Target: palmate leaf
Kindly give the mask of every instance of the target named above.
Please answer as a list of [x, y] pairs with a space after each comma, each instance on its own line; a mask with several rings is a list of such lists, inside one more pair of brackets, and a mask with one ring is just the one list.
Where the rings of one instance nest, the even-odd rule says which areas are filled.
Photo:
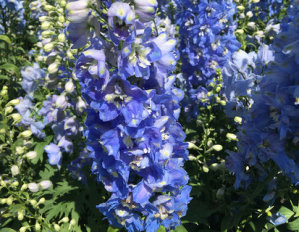
[[8, 72], [11, 72], [15, 74], [20, 75], [20, 73], [19, 68], [15, 65], [10, 63], [6, 63], [0, 66], [0, 70], [4, 70]]

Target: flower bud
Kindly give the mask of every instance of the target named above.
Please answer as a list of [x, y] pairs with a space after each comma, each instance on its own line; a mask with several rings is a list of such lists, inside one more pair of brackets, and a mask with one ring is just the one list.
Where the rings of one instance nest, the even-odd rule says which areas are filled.
[[27, 184], [23, 184], [21, 188], [21, 191], [23, 191], [27, 189], [28, 187], [28, 185]]
[[28, 227], [21, 227], [19, 230], [19, 232], [26, 232], [27, 228]]
[[31, 137], [32, 135], [32, 134], [31, 130], [26, 130], [19, 134], [20, 137], [27, 139]]
[[17, 146], [16, 149], [16, 154], [20, 154], [19, 155], [24, 153], [25, 151], [25, 147]]
[[13, 201], [13, 199], [10, 195], [10, 197], [6, 199], [7, 206], [8, 205], [12, 205]]
[[64, 33], [60, 33], [58, 36], [58, 41], [62, 43], [66, 41], [66, 37]]
[[34, 183], [30, 183], [29, 182], [28, 187], [31, 192], [35, 192], [39, 191], [39, 187], [36, 183], [32, 182]]
[[259, 0], [252, 0], [253, 3], [257, 3], [261, 1]]
[[41, 24], [41, 29], [44, 30], [48, 30], [50, 28], [51, 24], [49, 21], [46, 21]]
[[264, 37], [265, 36], [263, 31], [260, 30], [256, 32], [256, 36], [260, 37]]
[[254, 15], [253, 14], [252, 11], [248, 11], [246, 14], [247, 17], [250, 18]]
[[59, 68], [59, 64], [55, 62], [51, 64], [50, 64], [48, 68], [48, 70], [49, 74], [53, 74], [57, 72]]
[[40, 18], [39, 16], [39, 21], [42, 22], [44, 22], [50, 18], [47, 16], [41, 16]]
[[5, 113], [4, 111], [5, 115], [7, 115], [13, 112], [14, 108], [12, 106], [9, 106], [5, 107]]
[[38, 206], [40, 204], [44, 204], [45, 202], [45, 198], [44, 197], [40, 199], [38, 203]]
[[44, 50], [44, 51], [48, 53], [48, 52], [52, 51], [55, 45], [53, 42], [51, 43], [46, 44], [43, 48]]
[[[56, 33], [55, 32], [50, 30], [45, 30], [47, 31], [43, 31], [41, 34], [43, 38], [48, 38], [52, 35]], [[45, 46], [44, 49], [47, 53], [48, 51], [45, 50]]]
[[6, 204], [7, 200], [6, 198], [2, 198], [1, 200], [0, 198], [0, 204]]
[[60, 4], [61, 7], [65, 7], [66, 5], [66, 1], [61, 1]]
[[13, 165], [11, 168], [11, 172], [13, 176], [15, 176], [19, 174], [19, 167], [17, 165]]
[[36, 159], [37, 153], [36, 151], [31, 151], [27, 153], [23, 156], [26, 158], [30, 160], [34, 159], [35, 157]]
[[72, 54], [71, 50], [67, 50], [67, 55], [68, 59], [74, 59], [73, 52]]
[[65, 217], [61, 219], [60, 222], [65, 223], [69, 222], [69, 218], [67, 217]]
[[41, 229], [41, 226], [37, 221], [35, 225], [35, 230], [38, 231], [42, 230]]
[[212, 146], [213, 150], [220, 151], [223, 149], [222, 145], [221, 145], [217, 144], [219, 145], [214, 145]]
[[245, 7], [243, 5], [239, 5], [238, 7], [237, 5], [237, 9], [241, 11], [244, 11]]
[[37, 201], [34, 199], [33, 199], [29, 201], [30, 203], [33, 207], [37, 205]]
[[18, 181], [14, 181], [11, 185], [11, 187], [16, 187], [20, 184], [19, 183]]
[[6, 132], [5, 128], [1, 128], [0, 130], [0, 134], [5, 134]]
[[232, 133], [227, 133], [226, 136], [228, 139], [237, 141], [238, 140], [236, 135]]
[[18, 214], [17, 218], [18, 218], [19, 221], [22, 221], [24, 219], [24, 215], [23, 211], [19, 211]]
[[70, 78], [69, 81], [65, 84], [65, 88], [66, 92], [71, 93], [74, 91], [75, 86], [72, 80]]
[[248, 22], [247, 25], [249, 28], [254, 29], [255, 27], [255, 22]]
[[218, 199], [222, 199], [224, 195], [225, 189], [222, 187], [223, 188], [219, 188], [216, 193], [216, 198]]
[[235, 116], [234, 121], [237, 123], [242, 124], [242, 118], [238, 116]]
[[5, 105], [8, 106], [15, 106], [19, 104], [20, 102], [20, 100], [18, 99], [14, 99], [10, 101]]
[[244, 34], [244, 30], [243, 29], [239, 29], [234, 32], [237, 34]]
[[44, 190], [50, 188], [52, 186], [52, 182], [49, 180], [43, 180], [45, 181], [41, 181], [39, 184], [39, 186], [42, 187], [40, 188]]
[[60, 226], [58, 224], [54, 224], [54, 228], [57, 232], [58, 231], [60, 230]]
[[64, 23], [65, 21], [64, 15], [63, 17], [61, 14], [58, 18], [58, 20], [59, 22]]
[[50, 5], [45, 5], [44, 7], [45, 11], [54, 11], [55, 9], [55, 7]]
[[87, 107], [85, 102], [83, 101], [81, 97], [78, 97], [77, 99], [76, 108], [78, 112], [83, 112], [86, 107]]

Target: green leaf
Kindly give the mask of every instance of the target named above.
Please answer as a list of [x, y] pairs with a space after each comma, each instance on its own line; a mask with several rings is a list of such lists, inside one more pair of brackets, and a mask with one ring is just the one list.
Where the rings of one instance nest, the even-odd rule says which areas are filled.
[[293, 221], [288, 223], [287, 226], [288, 229], [292, 231], [299, 231], [299, 218], [297, 218], [297, 219]]
[[8, 80], [10, 78], [8, 76], [4, 75], [0, 75], [0, 81], [1, 79], [4, 80]]
[[166, 232], [165, 228], [162, 226], [161, 225], [157, 231], [158, 232]]
[[11, 41], [9, 37], [5, 35], [0, 35], [0, 40], [7, 42], [10, 46], [11, 42]]
[[2, 228], [1, 230], [0, 228], [0, 232], [15, 232], [17, 231], [10, 228]]
[[116, 228], [109, 226], [107, 230], [107, 232], [118, 232], [119, 230], [120, 229]]
[[182, 225], [178, 227], [174, 230], [171, 230], [171, 232], [188, 232], [184, 226]]
[[287, 218], [285, 219], [289, 219], [294, 213], [293, 211], [283, 206], [282, 206], [279, 211], [281, 211], [279, 212]]
[[12, 72], [18, 75], [20, 74], [19, 68], [15, 65], [10, 63], [7, 63], [2, 65], [1, 64], [0, 69], [6, 70], [8, 72]]

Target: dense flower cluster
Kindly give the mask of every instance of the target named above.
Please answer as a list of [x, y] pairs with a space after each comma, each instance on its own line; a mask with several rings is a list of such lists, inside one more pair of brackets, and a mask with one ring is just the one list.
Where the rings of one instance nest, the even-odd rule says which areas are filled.
[[[231, 154], [227, 159], [227, 166], [230, 171], [235, 173], [236, 177], [235, 187], [246, 186], [251, 182], [251, 177], [250, 172], [245, 171], [245, 167], [249, 168], [255, 166], [259, 172], [260, 176], [264, 177], [268, 174], [269, 170], [265, 169], [263, 164], [271, 159], [282, 172], [290, 178], [291, 183], [295, 184], [299, 183], [298, 137], [299, 133], [298, 122], [299, 118], [298, 97], [299, 90], [298, 59], [298, 43], [299, 39], [298, 20], [298, 1], [294, 1], [290, 11], [292, 16], [290, 22], [282, 27], [282, 31], [278, 36], [273, 45], [276, 52], [274, 58], [275, 63], [272, 63], [266, 70], [265, 75], [261, 80], [259, 92], [253, 96], [254, 103], [250, 110], [245, 122], [241, 127], [238, 136], [239, 141], [238, 145], [240, 152]], [[268, 201], [272, 198], [268, 196], [264, 200]]]
[[179, 31], [181, 40], [180, 45], [180, 49], [182, 65], [182, 74], [186, 80], [187, 96], [190, 100], [186, 104], [185, 111], [191, 114], [193, 102], [200, 103], [200, 99], [205, 98], [207, 91], [206, 89], [212, 81], [215, 76], [217, 68], [221, 68], [225, 65], [226, 61], [230, 59], [232, 53], [239, 48], [239, 43], [236, 39], [234, 32], [236, 25], [233, 21], [233, 16], [236, 11], [236, 5], [231, 1], [214, 1], [210, 2], [206, 1], [200, 1], [199, 3], [195, 1], [183, 0], [185, 1], [176, 1], [177, 3], [178, 11], [176, 23], [180, 27]]
[[[88, 114], [85, 122], [86, 128], [84, 132], [87, 140], [88, 158], [92, 159], [92, 171], [112, 195], [108, 201], [97, 206], [102, 213], [106, 216], [111, 224], [118, 227], [125, 226], [128, 231], [143, 231], [154, 232], [162, 225], [166, 228], [174, 228], [180, 224], [180, 218], [186, 214], [187, 206], [190, 200], [189, 194], [192, 187], [187, 186], [188, 176], [183, 167], [184, 161], [188, 159], [187, 143], [184, 143], [185, 135], [181, 127], [177, 122], [180, 111], [179, 101], [183, 99], [184, 93], [173, 86], [175, 79], [170, 73], [174, 68], [177, 58], [175, 47], [176, 40], [168, 37], [167, 31], [155, 31], [150, 21], [154, 17], [157, 1], [142, 1], [134, 0], [135, 8], [125, 2], [114, 2], [107, 10], [108, 33], [104, 35], [105, 39], [98, 37], [91, 38], [91, 46], [84, 51], [77, 61], [76, 66], [76, 75], [80, 82], [83, 96], [88, 105]], [[72, 7], [80, 6], [81, 1], [73, 2]]]

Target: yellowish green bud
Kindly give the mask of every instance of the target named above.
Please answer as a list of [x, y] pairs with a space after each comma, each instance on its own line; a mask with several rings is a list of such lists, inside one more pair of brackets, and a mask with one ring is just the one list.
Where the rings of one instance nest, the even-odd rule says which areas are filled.
[[0, 134], [5, 134], [6, 132], [5, 128], [1, 128], [0, 130]]
[[213, 150], [220, 151], [223, 149], [222, 145], [221, 145], [217, 144], [219, 145], [214, 145], [212, 146]]
[[24, 219], [24, 215], [23, 211], [19, 211], [17, 217], [19, 221], [22, 221]]
[[30, 160], [34, 159], [34, 157], [35, 159], [37, 155], [36, 151], [31, 151], [27, 153], [23, 156], [26, 158]]
[[54, 224], [54, 228], [57, 232], [58, 231], [60, 230], [60, 226], [58, 224]]
[[12, 114], [10, 116], [13, 120], [13, 124], [16, 124], [21, 121], [22, 117], [20, 114], [16, 113]]
[[55, 45], [53, 42], [51, 43], [46, 44], [43, 48], [46, 53], [47, 51], [47, 53], [52, 51]]
[[44, 197], [40, 199], [38, 203], [38, 206], [40, 204], [44, 204], [46, 200], [45, 199]]
[[58, 21], [62, 23], [66, 22], [65, 21], [65, 17], [61, 15], [61, 16], [58, 17]]
[[42, 230], [41, 229], [41, 226], [37, 221], [35, 225], [35, 230], [38, 231]]
[[37, 205], [37, 201], [34, 199], [33, 199], [29, 201], [30, 203], [33, 207]]
[[16, 149], [16, 153], [19, 154], [23, 154], [25, 151], [25, 147], [17, 146]]
[[59, 68], [59, 64], [55, 62], [51, 64], [50, 64], [48, 68], [48, 70], [49, 74], [53, 74], [57, 72]]
[[19, 186], [19, 182], [17, 181], [13, 182], [11, 185], [12, 187], [16, 187]]
[[27, 139], [31, 137], [32, 135], [32, 134], [31, 130], [26, 130], [19, 134], [20, 137]]
[[28, 185], [27, 184], [23, 184], [21, 188], [21, 191], [23, 191], [27, 189], [28, 187]]
[[39, 21], [42, 22], [44, 22], [50, 18], [47, 16], [41, 16], [40, 18], [39, 16]]
[[238, 116], [235, 116], [234, 121], [237, 123], [242, 124], [242, 118]]
[[64, 33], [60, 33], [58, 36], [58, 41], [62, 43], [66, 41], [66, 37]]
[[26, 232], [27, 228], [28, 227], [21, 227], [19, 230], [19, 232]]
[[44, 8], [46, 11], [54, 11], [55, 9], [55, 7], [50, 5], [45, 5]]
[[244, 11], [245, 7], [243, 5], [239, 5], [238, 7], [237, 5], [237, 9], [240, 11]]
[[237, 141], [238, 140], [236, 135], [232, 133], [227, 133], [226, 136], [228, 139]]
[[15, 106], [19, 104], [20, 102], [20, 100], [18, 99], [14, 99], [10, 101], [5, 105], [8, 106]]
[[12, 205], [13, 201], [13, 199], [10, 195], [9, 199], [8, 197], [6, 201], [7, 205]]
[[67, 217], [65, 217], [61, 219], [60, 222], [65, 223], [69, 222], [69, 218]]
[[51, 23], [48, 21], [46, 21], [41, 24], [41, 29], [43, 30], [47, 30], [51, 27]]
[[223, 107], [224, 106], [226, 105], [226, 101], [225, 100], [221, 100], [220, 103]]
[[7, 115], [13, 112], [14, 108], [12, 106], [8, 106], [6, 107], [5, 108], [5, 115]]

